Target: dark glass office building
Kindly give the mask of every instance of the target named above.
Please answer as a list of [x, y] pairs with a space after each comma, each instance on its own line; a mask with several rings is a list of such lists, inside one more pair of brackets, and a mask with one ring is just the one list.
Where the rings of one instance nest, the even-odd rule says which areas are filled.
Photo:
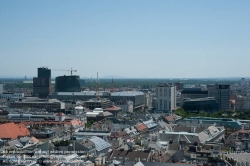
[[80, 77], [78, 76], [58, 76], [60, 77], [56, 77], [55, 84], [55, 92], [79, 92], [81, 91], [80, 86], [80, 81], [79, 83]]
[[43, 98], [47, 98], [48, 96], [48, 95], [52, 93], [51, 86], [51, 70], [47, 68], [43, 68], [45, 67], [41, 68], [38, 68], [38, 77], [34, 77], [33, 80], [33, 96], [36, 97]]
[[184, 99], [183, 108], [185, 111], [190, 112], [196, 112], [198, 113], [199, 111], [212, 112], [218, 110], [218, 103], [216, 99], [212, 97], [206, 97], [208, 98], [191, 99]]
[[45, 67], [41, 68], [38, 68], [38, 77], [40, 78], [44, 77], [45, 78], [51, 77], [51, 70], [47, 68], [43, 68]]

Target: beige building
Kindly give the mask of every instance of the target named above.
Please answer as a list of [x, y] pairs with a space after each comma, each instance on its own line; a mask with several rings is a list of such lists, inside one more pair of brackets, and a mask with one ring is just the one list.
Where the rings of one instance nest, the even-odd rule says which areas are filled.
[[156, 101], [157, 105], [156, 109], [157, 111], [170, 112], [176, 107], [176, 88], [173, 84], [169, 83], [162, 83], [164, 84], [159, 84], [156, 89]]

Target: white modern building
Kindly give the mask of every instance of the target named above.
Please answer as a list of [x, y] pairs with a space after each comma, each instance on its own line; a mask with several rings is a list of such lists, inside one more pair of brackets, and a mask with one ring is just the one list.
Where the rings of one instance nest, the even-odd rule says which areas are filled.
[[157, 105], [156, 109], [157, 111], [170, 112], [176, 107], [176, 87], [171, 83], [162, 83], [164, 84], [159, 84], [156, 89], [156, 100]]
[[8, 100], [13, 99], [11, 98], [18, 99], [22, 99], [24, 97], [24, 93], [3, 93], [1, 94], [0, 92], [0, 98], [2, 98]]

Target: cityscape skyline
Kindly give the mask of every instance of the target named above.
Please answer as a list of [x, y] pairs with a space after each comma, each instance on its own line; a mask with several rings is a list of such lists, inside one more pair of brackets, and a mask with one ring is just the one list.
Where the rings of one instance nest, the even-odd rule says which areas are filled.
[[13, 77], [35, 76], [37, 67], [48, 66], [52, 69], [52, 76], [68, 75], [68, 72], [53, 71], [53, 69], [76, 69], [81, 78], [95, 78], [97, 71], [101, 77], [113, 75], [129, 78], [203, 78], [226, 77], [245, 77], [250, 76], [245, 68], [250, 60], [249, 51], [250, 23], [246, 21], [250, 19], [249, 1], [202, 1], [159, 1], [155, 2], [149, 1], [112, 1], [98, 2], [76, 1], [72, 4], [65, 1], [25, 1], [12, 3], [12, 1], [2, 1], [0, 7], [0, 18], [1, 22], [0, 33], [0, 56], [3, 63], [0, 67], [2, 76]]

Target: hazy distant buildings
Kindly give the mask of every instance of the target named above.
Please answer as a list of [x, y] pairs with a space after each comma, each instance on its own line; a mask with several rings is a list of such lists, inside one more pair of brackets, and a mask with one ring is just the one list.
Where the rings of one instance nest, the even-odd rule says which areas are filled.
[[159, 84], [156, 89], [156, 99], [157, 105], [156, 109], [157, 111], [170, 112], [176, 107], [176, 88], [173, 84], [169, 83], [161, 83], [163, 84]]
[[47, 98], [50, 93], [51, 95], [51, 70], [47, 68], [43, 67], [42, 68], [38, 68], [38, 77], [34, 77], [33, 80], [33, 96], [36, 97], [43, 98]]
[[208, 92], [208, 96], [211, 97], [215, 97], [217, 99], [218, 103], [218, 109], [223, 110], [229, 110], [230, 106], [230, 85], [221, 84], [218, 84], [214, 85], [207, 85]]
[[79, 92], [81, 91], [80, 84], [79, 79], [80, 81], [80, 77], [75, 75], [71, 76], [64, 76], [66, 75], [62, 76], [56, 77], [55, 86], [55, 92]]
[[184, 84], [182, 82], [179, 82], [175, 83], [175, 84], [177, 92], [178, 91], [183, 89], [184, 88]]
[[245, 78], [241, 78], [241, 86], [246, 86], [247, 84], [247, 80]]
[[4, 93], [3, 92], [3, 84], [0, 84], [0, 94]]

